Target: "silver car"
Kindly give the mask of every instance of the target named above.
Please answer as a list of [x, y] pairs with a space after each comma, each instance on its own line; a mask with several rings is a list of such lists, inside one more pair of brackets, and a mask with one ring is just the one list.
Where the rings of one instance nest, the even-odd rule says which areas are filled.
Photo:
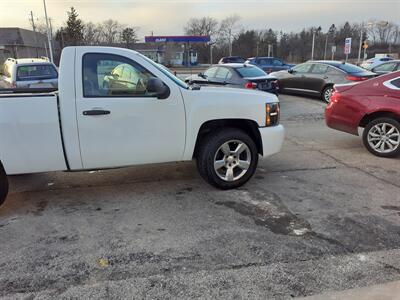
[[56, 66], [45, 58], [32, 58], [16, 59], [10, 58], [5, 61], [1, 70], [1, 81], [0, 86], [3, 88], [58, 88], [58, 72]]

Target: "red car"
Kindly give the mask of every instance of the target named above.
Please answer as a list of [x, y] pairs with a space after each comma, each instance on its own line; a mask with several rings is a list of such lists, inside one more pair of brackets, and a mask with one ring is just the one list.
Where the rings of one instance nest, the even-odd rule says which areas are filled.
[[327, 125], [331, 128], [357, 135], [359, 126], [363, 128], [363, 142], [366, 148], [372, 153], [378, 156], [385, 157], [392, 157], [400, 154], [400, 70], [386, 75], [355, 84], [351, 84], [335, 85], [331, 100], [326, 108], [325, 115]]

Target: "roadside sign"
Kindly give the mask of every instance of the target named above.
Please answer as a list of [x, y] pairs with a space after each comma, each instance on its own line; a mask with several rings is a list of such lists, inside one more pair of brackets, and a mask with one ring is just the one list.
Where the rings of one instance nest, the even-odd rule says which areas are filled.
[[352, 39], [350, 38], [346, 38], [345, 41], [345, 49], [344, 51], [346, 55], [349, 55], [351, 52], [351, 47]]
[[336, 51], [336, 45], [333, 45], [332, 48], [332, 53], [335, 53]]

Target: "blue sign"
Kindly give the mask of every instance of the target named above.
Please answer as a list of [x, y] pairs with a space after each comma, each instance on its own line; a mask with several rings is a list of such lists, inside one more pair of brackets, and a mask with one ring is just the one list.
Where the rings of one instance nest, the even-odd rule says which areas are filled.
[[160, 42], [167, 42], [186, 43], [205, 43], [210, 41], [210, 37], [208, 36], [145, 36], [145, 41], [146, 43], [153, 42], [157, 43]]

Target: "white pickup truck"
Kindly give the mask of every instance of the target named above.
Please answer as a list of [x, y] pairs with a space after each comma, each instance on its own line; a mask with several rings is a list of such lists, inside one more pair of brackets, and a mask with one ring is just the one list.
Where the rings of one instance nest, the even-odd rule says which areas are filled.
[[0, 205], [8, 194], [8, 175], [40, 172], [103, 169], [144, 164], [191, 160], [196, 159], [199, 172], [204, 179], [217, 188], [226, 189], [239, 187], [251, 178], [257, 166], [259, 155], [266, 157], [280, 151], [284, 138], [284, 128], [279, 123], [279, 104], [276, 96], [265, 92], [217, 87], [190, 87], [159, 65], [135, 51], [120, 48], [100, 47], [68, 47], [63, 50], [61, 58], [58, 92], [42, 92], [25, 94], [16, 92], [0, 95]]

